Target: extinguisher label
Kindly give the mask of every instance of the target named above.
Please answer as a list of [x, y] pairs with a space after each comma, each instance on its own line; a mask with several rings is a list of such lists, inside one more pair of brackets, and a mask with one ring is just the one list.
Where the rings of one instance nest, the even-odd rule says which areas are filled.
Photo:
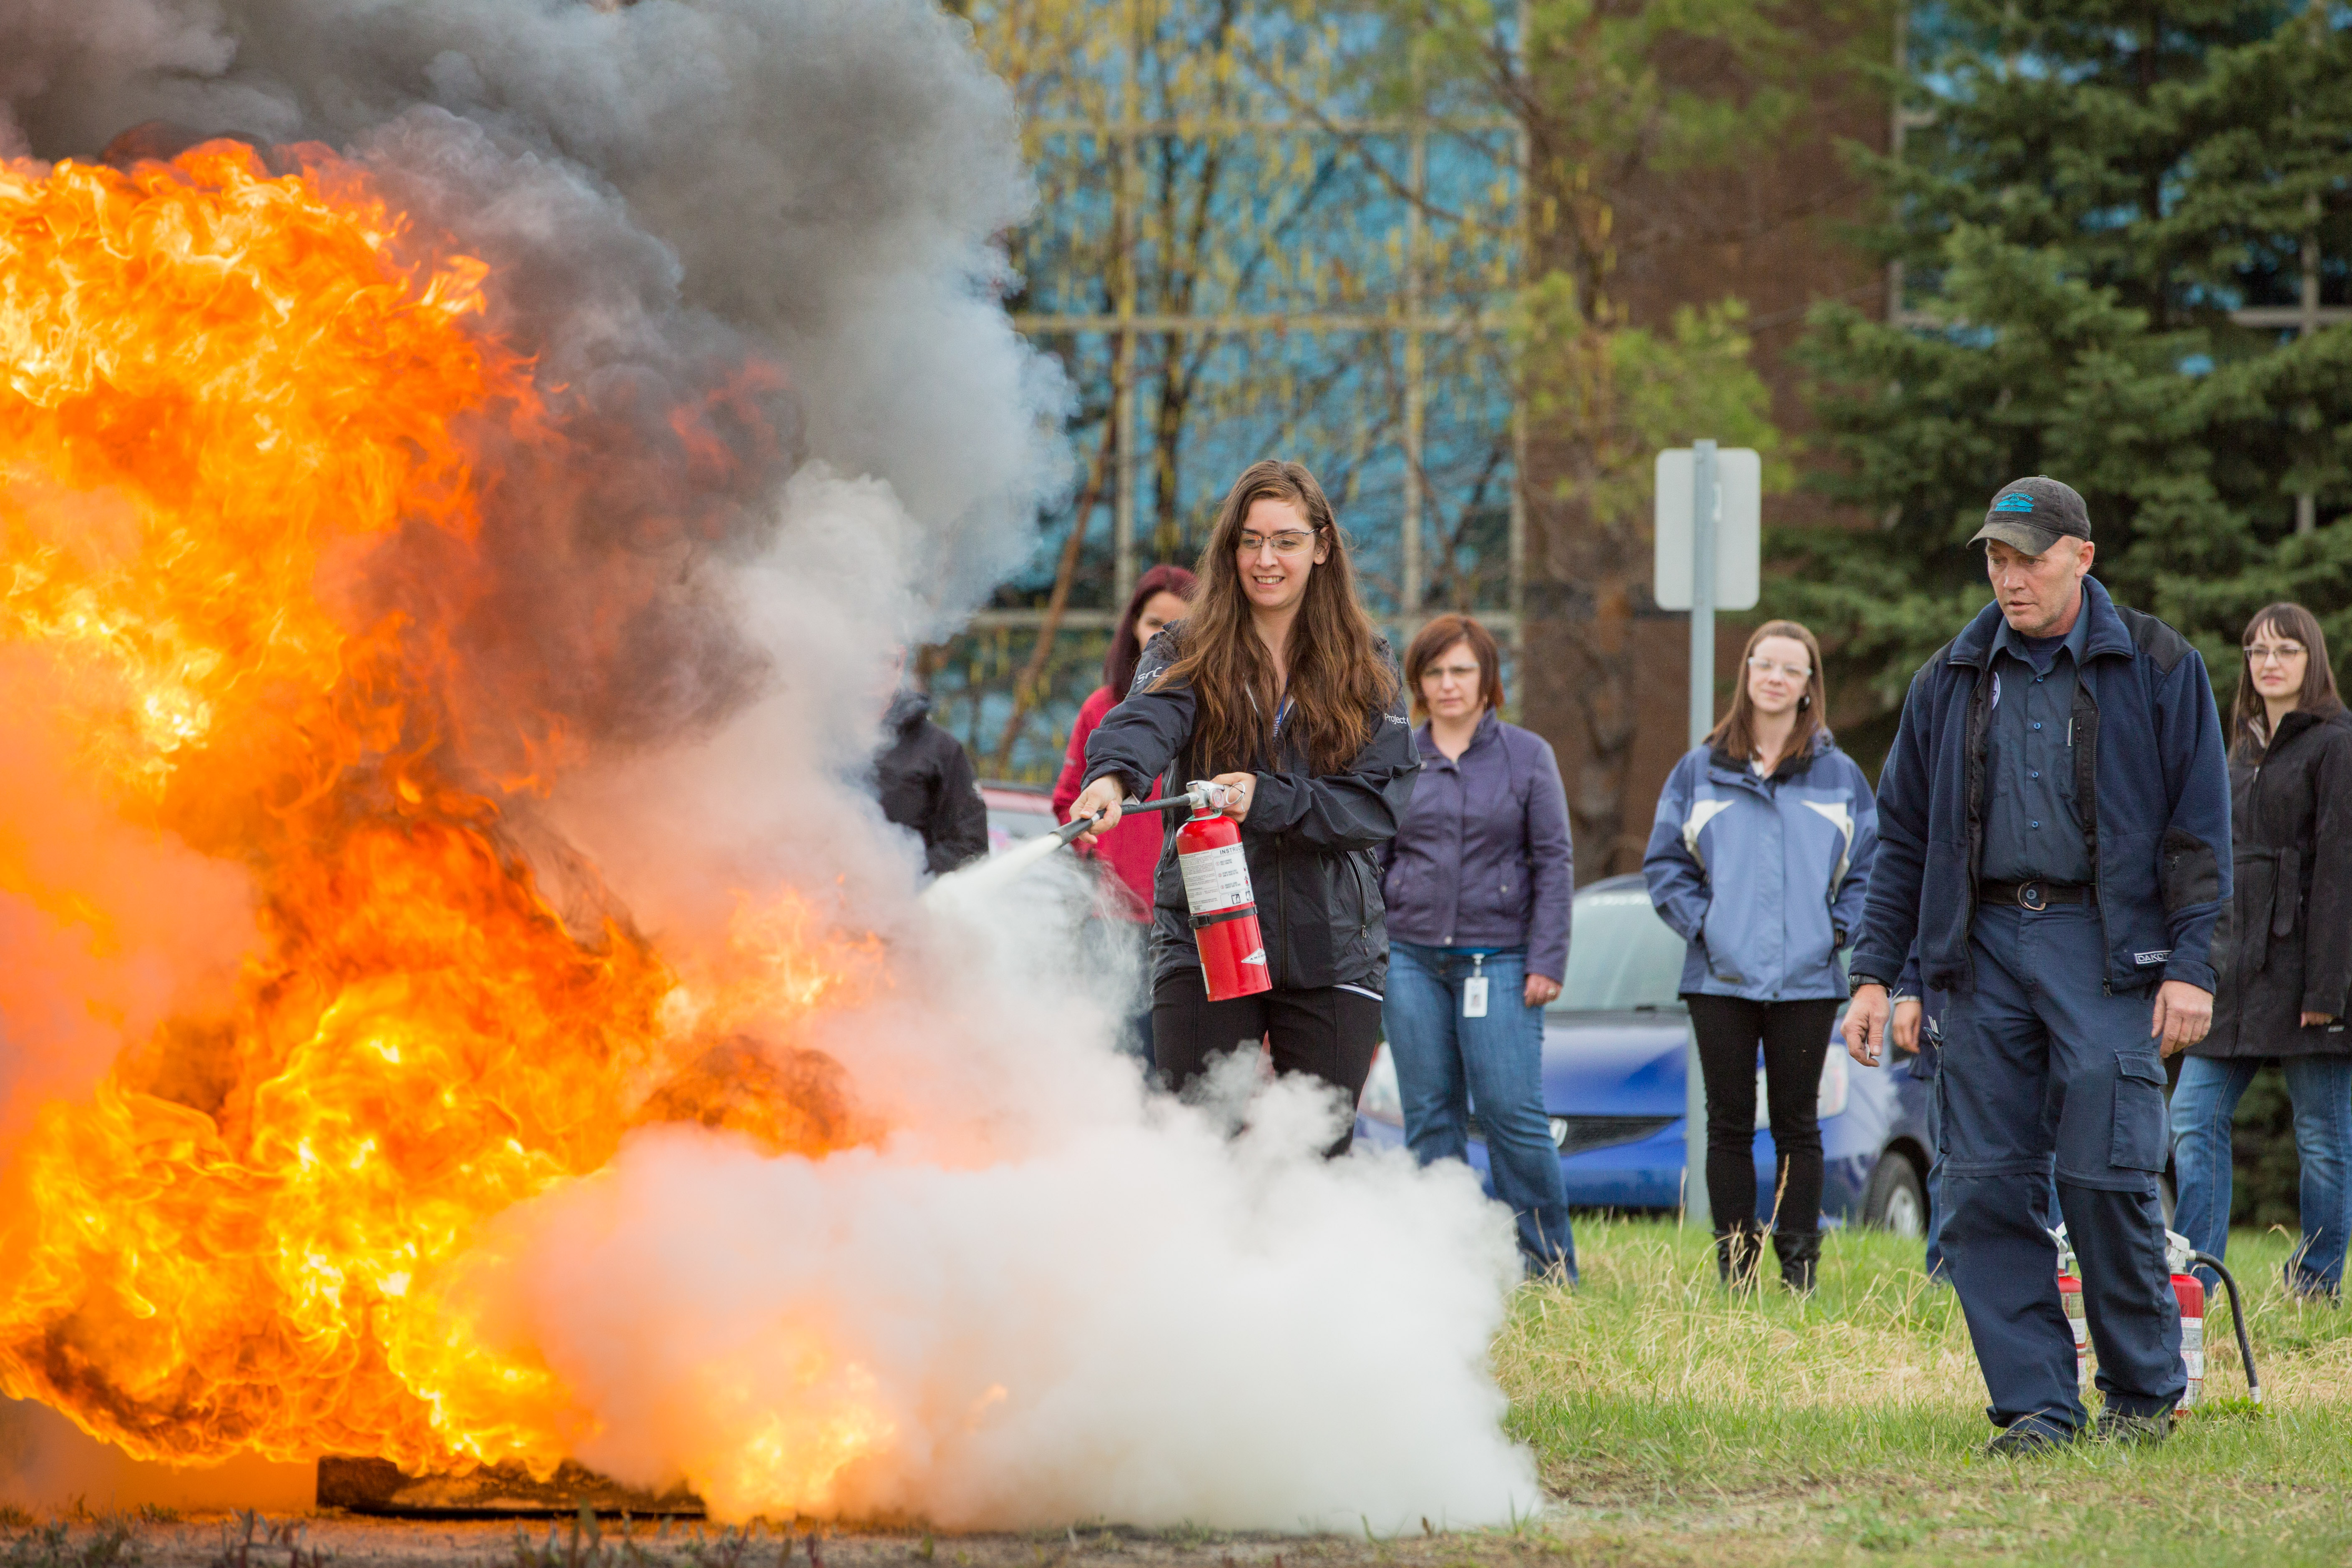
[[1244, 852], [1239, 844], [1178, 855], [1178, 858], [1190, 911], [1196, 916], [1249, 905], [1254, 901]]

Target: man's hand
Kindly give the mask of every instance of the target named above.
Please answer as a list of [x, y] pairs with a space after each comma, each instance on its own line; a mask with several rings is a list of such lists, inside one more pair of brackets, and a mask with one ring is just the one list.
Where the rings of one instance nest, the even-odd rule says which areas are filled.
[[1560, 994], [1561, 985], [1559, 981], [1547, 976], [1530, 973], [1526, 977], [1523, 994], [1526, 1005], [1531, 1007], [1547, 1005]]
[[1249, 773], [1236, 773], [1217, 775], [1210, 782], [1226, 788], [1230, 793], [1222, 813], [1238, 823], [1245, 820], [1254, 801], [1257, 776]]
[[2202, 1039], [2210, 1027], [2213, 1001], [2212, 994], [2186, 982], [2166, 981], [2157, 990], [2152, 1014], [2151, 1037], [2160, 1040], [2160, 1055], [2168, 1058]]
[[1894, 1002], [1890, 1027], [1893, 1043], [1900, 1052], [1916, 1055], [1918, 1050], [1918, 1037], [1925, 1007], [1922, 1001], [1913, 996]]
[[2306, 1010], [2300, 1014], [2300, 1025], [2306, 1027], [2334, 1024], [2337, 1021], [2335, 1015]]
[[1841, 1029], [1850, 1055], [1860, 1065], [1873, 1067], [1879, 1066], [1890, 1009], [1887, 988], [1872, 982], [1855, 987]]
[[1120, 776], [1115, 773], [1099, 778], [1087, 787], [1074, 802], [1067, 820], [1073, 822], [1085, 818], [1095, 819], [1095, 827], [1079, 837], [1078, 843], [1092, 846], [1102, 834], [1116, 826], [1120, 819], [1126, 791]]

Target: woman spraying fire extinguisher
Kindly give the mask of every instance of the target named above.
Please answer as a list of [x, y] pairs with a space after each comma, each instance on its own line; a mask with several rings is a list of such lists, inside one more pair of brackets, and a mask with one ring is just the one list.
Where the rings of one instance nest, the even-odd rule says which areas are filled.
[[[1250, 466], [1225, 497], [1199, 569], [1201, 584], [1187, 618], [1156, 636], [1144, 651], [1133, 693], [1106, 715], [1087, 745], [1087, 779], [1068, 817], [1114, 828], [1126, 801], [1161, 777], [1212, 780], [1229, 791], [1223, 813], [1237, 826], [1261, 930], [1269, 990], [1213, 1001], [1203, 983], [1192, 911], [1178, 861], [1179, 825], [1171, 821], [1154, 882], [1153, 1037], [1155, 1064], [1171, 1089], [1181, 1089], [1206, 1070], [1212, 1057], [1267, 1037], [1276, 1072], [1309, 1074], [1335, 1086], [1354, 1104], [1378, 1047], [1388, 950], [1376, 850], [1397, 832], [1420, 769], [1396, 666], [1354, 595], [1346, 540], [1318, 482], [1304, 466], [1268, 459]], [[1345, 1152], [1350, 1131], [1329, 1152]]]

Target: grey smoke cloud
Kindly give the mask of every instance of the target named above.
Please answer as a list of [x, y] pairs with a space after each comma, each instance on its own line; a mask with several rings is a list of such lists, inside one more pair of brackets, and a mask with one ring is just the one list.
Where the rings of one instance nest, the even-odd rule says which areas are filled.
[[479, 188], [432, 213], [467, 242], [533, 271], [529, 286], [511, 289], [560, 370], [625, 363], [646, 352], [648, 325], [670, 352], [723, 327], [768, 349], [789, 371], [807, 455], [886, 480], [931, 536], [926, 634], [945, 629], [1029, 547], [1024, 525], [1038, 495], [1061, 481], [1061, 456], [1040, 431], [1062, 395], [1053, 367], [1024, 349], [989, 293], [1002, 263], [990, 240], [1029, 211], [1033, 193], [1018, 159], [1012, 100], [943, 12], [908, 0], [654, 0], [611, 7], [557, 0], [21, 0], [0, 10], [0, 142], [45, 158], [95, 155], [123, 130], [151, 120], [283, 143], [314, 138], [380, 166], [480, 187], [488, 162], [503, 164], [504, 191], [486, 204]]

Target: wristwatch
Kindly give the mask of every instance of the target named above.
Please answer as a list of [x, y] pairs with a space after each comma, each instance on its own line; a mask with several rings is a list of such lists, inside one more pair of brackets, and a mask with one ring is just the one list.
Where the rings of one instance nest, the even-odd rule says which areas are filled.
[[1859, 972], [1851, 972], [1850, 976], [1850, 996], [1864, 985], [1878, 985], [1891, 994], [1894, 989], [1893, 984]]

